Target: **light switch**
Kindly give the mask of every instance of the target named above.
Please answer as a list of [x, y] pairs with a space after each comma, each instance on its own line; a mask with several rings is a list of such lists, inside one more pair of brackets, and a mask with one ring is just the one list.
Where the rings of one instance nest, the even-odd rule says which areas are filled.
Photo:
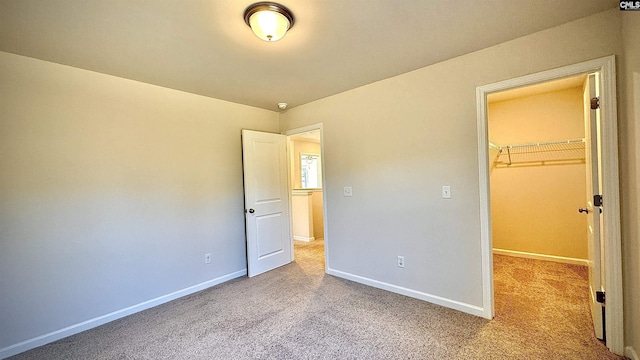
[[346, 197], [352, 197], [352, 187], [344, 187], [344, 191], [343, 196]]
[[450, 199], [451, 197], [451, 187], [449, 186], [442, 186], [442, 198], [445, 199]]

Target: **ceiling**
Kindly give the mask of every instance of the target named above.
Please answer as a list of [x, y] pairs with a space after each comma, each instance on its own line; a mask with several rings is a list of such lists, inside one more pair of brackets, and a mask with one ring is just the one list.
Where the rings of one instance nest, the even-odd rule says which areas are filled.
[[320, 131], [318, 130], [308, 132], [299, 134], [291, 135], [289, 138], [294, 141], [304, 141], [309, 142], [320, 143]]
[[570, 89], [583, 86], [588, 75], [578, 75], [576, 76], [550, 81], [533, 85], [508, 90], [495, 93], [489, 94], [487, 99], [489, 103], [491, 103], [519, 98], [541, 94], [556, 91]]
[[247, 0], [4, 0], [0, 2], [0, 50], [193, 93], [276, 111], [278, 102], [288, 102], [289, 108], [455, 57], [618, 6], [618, 0], [281, 0], [294, 13], [295, 24], [283, 39], [272, 44], [257, 39], [243, 21], [243, 10], [254, 1]]

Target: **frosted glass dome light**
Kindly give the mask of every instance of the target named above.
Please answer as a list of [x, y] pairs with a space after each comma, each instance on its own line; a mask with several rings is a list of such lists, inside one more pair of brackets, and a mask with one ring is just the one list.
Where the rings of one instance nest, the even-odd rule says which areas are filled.
[[287, 8], [279, 4], [271, 2], [260, 2], [249, 6], [244, 13], [244, 17], [245, 23], [250, 26], [255, 35], [262, 40], [272, 42], [281, 39], [293, 25], [294, 21], [292, 14]]

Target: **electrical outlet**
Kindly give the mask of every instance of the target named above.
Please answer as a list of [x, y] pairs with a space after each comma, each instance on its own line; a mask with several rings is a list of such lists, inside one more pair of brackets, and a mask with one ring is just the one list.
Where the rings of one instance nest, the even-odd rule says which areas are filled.
[[397, 259], [397, 266], [401, 268], [404, 268], [405, 266], [405, 261], [404, 256], [398, 256]]
[[211, 253], [205, 253], [204, 258], [205, 265], [206, 264], [210, 264], [211, 262]]
[[343, 192], [343, 196], [346, 197], [352, 197], [353, 193], [352, 192], [352, 187], [344, 187]]

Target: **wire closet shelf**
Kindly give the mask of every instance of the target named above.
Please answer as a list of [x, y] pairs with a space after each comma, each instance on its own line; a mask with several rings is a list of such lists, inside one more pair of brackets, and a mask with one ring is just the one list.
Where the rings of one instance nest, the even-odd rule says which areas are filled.
[[497, 166], [526, 165], [540, 165], [570, 163], [584, 163], [585, 159], [585, 138], [554, 141], [518, 144], [499, 146], [490, 142], [490, 147], [498, 152], [494, 158], [494, 162]]

